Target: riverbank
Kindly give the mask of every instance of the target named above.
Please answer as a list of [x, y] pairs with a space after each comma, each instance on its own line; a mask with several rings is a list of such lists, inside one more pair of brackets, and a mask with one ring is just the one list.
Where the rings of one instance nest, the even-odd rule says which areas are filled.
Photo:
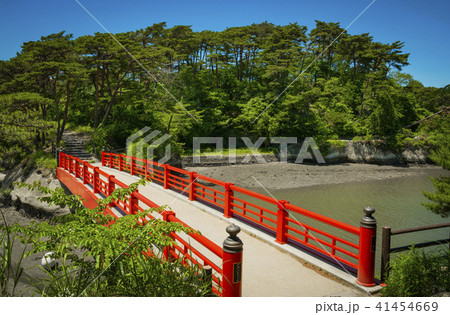
[[361, 182], [396, 178], [411, 177], [417, 175], [427, 174], [431, 172], [437, 176], [448, 173], [439, 166], [431, 165], [392, 166], [368, 164], [357, 164], [353, 163], [329, 165], [313, 165], [273, 162], [262, 164], [248, 164], [224, 166], [206, 166], [186, 167], [187, 170], [196, 172], [200, 174], [227, 182], [231, 182], [237, 185], [250, 188], [263, 186], [267, 189], [285, 189], [305, 187], [330, 184], [341, 184], [355, 182]]

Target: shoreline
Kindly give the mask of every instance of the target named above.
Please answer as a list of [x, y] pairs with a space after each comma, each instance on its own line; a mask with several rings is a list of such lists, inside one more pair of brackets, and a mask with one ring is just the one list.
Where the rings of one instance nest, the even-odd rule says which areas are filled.
[[248, 188], [262, 187], [261, 185], [268, 189], [287, 189], [307, 187], [319, 185], [338, 184], [384, 180], [388, 179], [410, 177], [421, 175], [425, 175], [438, 176], [450, 173], [439, 166], [427, 164], [423, 165], [396, 166], [384, 165], [349, 163], [343, 164], [321, 165], [313, 165], [275, 162], [261, 164], [249, 164], [218, 166], [194, 166], [186, 167], [185, 170], [197, 172], [202, 175]]

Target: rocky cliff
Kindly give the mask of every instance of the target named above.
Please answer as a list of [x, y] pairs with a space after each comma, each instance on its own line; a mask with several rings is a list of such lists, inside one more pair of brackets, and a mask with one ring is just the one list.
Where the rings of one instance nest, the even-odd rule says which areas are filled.
[[420, 164], [433, 163], [428, 157], [429, 153], [425, 150], [421, 148], [409, 148], [399, 152], [392, 151], [386, 148], [385, 144], [379, 141], [350, 141], [342, 140], [346, 143], [340, 148], [332, 147], [324, 157], [327, 163], [343, 163], [347, 162], [354, 163], [361, 163], [376, 164], [391, 165]]
[[[429, 164], [433, 162], [428, 158], [429, 152], [421, 148], [409, 148], [399, 152], [388, 149], [382, 141], [359, 141], [341, 140], [338, 147], [333, 145], [327, 152], [321, 152], [326, 164], [351, 163], [359, 163], [385, 165]], [[248, 164], [256, 164], [260, 163], [254, 156], [248, 157], [245, 155], [239, 155], [231, 159], [227, 154], [220, 156], [203, 156], [199, 159], [195, 159], [191, 156], [185, 156], [181, 158], [182, 167], [209, 166], [218, 166]], [[302, 144], [290, 144], [287, 148], [287, 158], [289, 162], [294, 163], [298, 157]], [[261, 154], [261, 158], [267, 163], [280, 161], [279, 154]], [[303, 159], [302, 163], [309, 164], [318, 164], [314, 154], [311, 154], [312, 159]], [[307, 151], [311, 153], [310, 147]]]
[[43, 196], [41, 193], [23, 188], [18, 188], [13, 185], [14, 182], [23, 182], [31, 184], [35, 181], [40, 181], [42, 185], [52, 189], [63, 186], [55, 176], [53, 172], [47, 169], [28, 169], [22, 164], [15, 167], [6, 174], [2, 174], [0, 177], [1, 193], [2, 202], [4, 206], [13, 207], [19, 211], [24, 215], [35, 218], [49, 218], [70, 213], [70, 209], [68, 207], [50, 206], [37, 200], [37, 198]]

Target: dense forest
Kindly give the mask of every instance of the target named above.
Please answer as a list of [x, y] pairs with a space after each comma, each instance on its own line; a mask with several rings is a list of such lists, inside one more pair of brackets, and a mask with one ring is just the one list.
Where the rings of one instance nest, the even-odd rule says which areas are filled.
[[408, 64], [409, 54], [403, 51], [404, 42], [378, 43], [367, 33], [356, 35], [348, 34], [339, 24], [316, 21], [316, 27], [311, 30], [296, 23], [280, 26], [266, 22], [242, 27], [232, 27], [220, 32], [210, 31], [195, 32], [188, 26], [167, 27], [165, 23], [159, 23], [140, 30], [115, 34], [99, 33], [76, 38], [64, 32], [43, 36], [40, 40], [25, 42], [15, 58], [0, 63], [0, 157], [3, 161], [19, 159], [29, 153], [47, 148], [52, 141], [59, 145], [64, 129], [82, 127], [92, 131], [95, 146], [101, 147], [124, 148], [126, 137], [146, 126], [171, 134], [173, 143], [181, 150], [192, 147], [192, 138], [198, 136], [247, 136], [251, 138], [278, 136], [313, 137], [321, 145], [335, 139], [383, 139], [394, 149], [408, 144], [431, 145], [443, 135], [442, 130], [448, 127], [449, 85], [444, 88], [426, 87], [400, 70]]

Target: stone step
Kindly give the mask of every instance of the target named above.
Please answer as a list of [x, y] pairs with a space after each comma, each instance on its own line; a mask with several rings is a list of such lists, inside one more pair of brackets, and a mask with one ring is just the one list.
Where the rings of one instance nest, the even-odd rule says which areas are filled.
[[78, 158], [82, 160], [96, 160], [95, 156], [91, 153], [87, 152], [85, 148], [86, 144], [90, 141], [90, 137], [85, 135], [81, 135], [71, 131], [65, 131], [62, 138], [65, 144], [64, 153], [71, 155]]
[[68, 150], [80, 150], [84, 151], [86, 150], [84, 146], [66, 146], [65, 148]]

